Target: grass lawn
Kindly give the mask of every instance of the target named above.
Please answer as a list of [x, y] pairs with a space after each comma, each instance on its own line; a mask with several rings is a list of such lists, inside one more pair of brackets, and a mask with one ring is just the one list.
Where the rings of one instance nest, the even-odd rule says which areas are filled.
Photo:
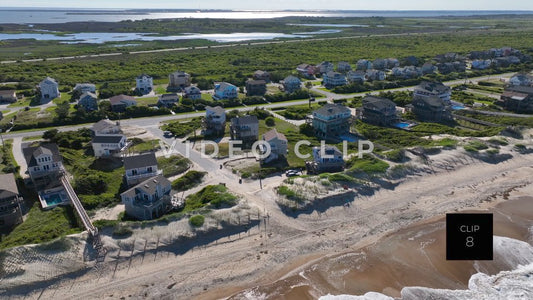
[[37, 135], [39, 136], [33, 136], [25, 137], [24, 136], [22, 140], [25, 141], [35, 141], [40, 140], [42, 139], [42, 135]]
[[103, 190], [99, 189], [91, 194], [79, 194], [78, 196], [86, 209], [92, 209], [117, 204], [119, 201], [119, 193], [125, 188], [122, 186], [123, 182], [124, 168], [121, 161], [117, 159], [98, 159], [82, 150], [77, 150], [62, 148], [60, 150], [64, 160], [65, 168], [74, 176], [73, 185], [78, 190], [77, 184], [80, 180], [93, 176], [102, 182], [105, 187]]
[[142, 98], [136, 98], [135, 100], [137, 101], [138, 105], [145, 106], [149, 106], [156, 105], [158, 101], [159, 97], [146, 97]]
[[154, 87], [155, 93], [158, 94], [164, 94], [168, 92], [166, 92], [167, 86], [166, 84], [163, 85], [158, 85]]
[[202, 92], [201, 97], [203, 100], [214, 101], [214, 99], [213, 99], [211, 94], [207, 93], [203, 93]]
[[154, 140], [150, 140], [132, 139], [132, 145], [128, 148], [128, 152], [131, 153], [138, 153], [147, 152], [160, 149], [160, 147], [159, 140], [155, 139]]
[[38, 202], [35, 202], [28, 213], [25, 221], [13, 229], [11, 233], [2, 239], [0, 243], [0, 249], [3, 249], [20, 245], [46, 242], [62, 236], [82, 232], [81, 226], [77, 224], [75, 212], [71, 206], [63, 207], [59, 207], [46, 211], [41, 210]]
[[23, 98], [25, 99], [19, 100], [13, 103], [8, 105], [8, 108], [17, 107], [23, 107], [30, 106], [31, 102], [31, 98]]

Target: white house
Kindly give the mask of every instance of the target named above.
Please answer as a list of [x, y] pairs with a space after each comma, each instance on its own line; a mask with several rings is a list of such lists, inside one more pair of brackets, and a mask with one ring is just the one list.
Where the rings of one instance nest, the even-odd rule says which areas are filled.
[[96, 87], [94, 84], [88, 83], [79, 83], [75, 85], [74, 90], [74, 91], [78, 91], [81, 94], [86, 93], [84, 92], [96, 93]]
[[325, 61], [316, 66], [318, 68], [320, 73], [323, 74], [334, 70], [334, 64], [328, 61]]
[[128, 156], [124, 158], [125, 176], [127, 184], [130, 186], [138, 183], [149, 178], [159, 175], [161, 173], [158, 169], [157, 159], [154, 153], [149, 153], [133, 156]]
[[140, 76], [136, 77], [136, 90], [143, 95], [148, 94], [153, 91], [153, 79], [152, 77], [145, 74], [141, 74]]
[[337, 65], [337, 71], [341, 73], [345, 73], [351, 70], [352, 68], [350, 64], [348, 62], [344, 61], [340, 61]]
[[531, 86], [533, 82], [533, 76], [529, 74], [523, 73], [518, 73], [516, 74], [510, 78], [509, 82], [511, 85], [518, 86]]
[[98, 135], [93, 137], [92, 142], [92, 146], [94, 153], [95, 157], [104, 157], [119, 156], [126, 147], [127, 145], [126, 136], [122, 135]]
[[492, 61], [489, 59], [485, 59], [487, 60], [473, 60], [471, 63], [471, 65], [472, 69], [481, 70], [487, 69], [488, 68], [492, 65]]
[[366, 72], [359, 70], [355, 71], [349, 71], [347, 74], [347, 80], [351, 83], [361, 83], [365, 82], [366, 78], [365, 73]]
[[93, 125], [91, 129], [93, 136], [102, 135], [119, 135], [123, 133], [119, 122], [115, 122], [108, 119], [103, 119], [94, 124]]
[[201, 91], [198, 87], [194, 86], [189, 86], [184, 89], [183, 97], [187, 99], [194, 100], [202, 99], [201, 98]]
[[171, 209], [171, 199], [170, 195], [171, 189], [171, 182], [161, 175], [158, 175], [145, 180], [121, 194], [121, 198], [122, 202], [125, 206], [125, 210], [128, 215], [141, 220], [148, 220], [157, 218], [163, 215]]
[[215, 86], [213, 98], [216, 100], [229, 99], [234, 99], [238, 97], [238, 93], [237, 88], [236, 86], [226, 82], [222, 82], [220, 83], [216, 83]]
[[58, 88], [58, 84], [55, 79], [54, 79], [50, 77], [46, 77], [44, 80], [39, 83], [38, 88], [41, 94], [41, 102], [47, 102], [53, 99], [60, 97], [61, 93], [60, 93]]
[[82, 107], [87, 111], [93, 111], [98, 110], [98, 104], [97, 97], [94, 93], [90, 92], [86, 92], [82, 93], [78, 102], [78, 107]]
[[346, 77], [342, 74], [337, 72], [331, 71], [328, 72], [324, 74], [323, 75], [323, 85], [327, 87], [332, 87], [344, 85], [346, 84]]
[[[271, 152], [267, 158], [263, 159], [263, 163], [268, 163], [272, 161], [276, 160], [282, 157], [286, 156], [288, 148], [288, 141], [284, 134], [279, 133], [275, 128], [263, 134], [263, 141], [267, 142], [270, 146]], [[264, 148], [263, 151], [267, 151]]]
[[372, 68], [372, 62], [368, 60], [364, 59], [360, 59], [356, 64], [356, 70], [360, 70], [365, 71]]
[[368, 69], [365, 74], [366, 80], [370, 80], [375, 81], [373, 80], [380, 81], [385, 80], [386, 76], [385, 72], [381, 71], [382, 70]]

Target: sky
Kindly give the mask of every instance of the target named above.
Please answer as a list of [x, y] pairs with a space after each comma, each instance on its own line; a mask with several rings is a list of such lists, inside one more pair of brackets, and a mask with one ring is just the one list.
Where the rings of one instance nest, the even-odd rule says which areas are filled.
[[93, 0], [89, 1], [55, 0], [38, 1], [26, 0], [1, 0], [0, 7], [33, 7], [90, 8], [149, 8], [158, 9], [162, 8], [175, 9], [232, 9], [253, 10], [257, 9], [268, 10], [296, 9], [309, 10], [319, 9], [344, 10], [533, 10], [533, 0], [525, 0], [506, 1], [498, 0], [278, 0], [256, 1], [230, 0], [160, 0], [142, 1], [120, 0]]

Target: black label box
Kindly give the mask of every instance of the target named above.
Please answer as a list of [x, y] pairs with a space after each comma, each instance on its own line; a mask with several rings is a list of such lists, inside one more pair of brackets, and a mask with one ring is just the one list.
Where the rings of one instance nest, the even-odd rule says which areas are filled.
[[462, 213], [454, 214], [446, 214], [446, 260], [493, 260], [493, 214], [480, 213], [478, 214]]

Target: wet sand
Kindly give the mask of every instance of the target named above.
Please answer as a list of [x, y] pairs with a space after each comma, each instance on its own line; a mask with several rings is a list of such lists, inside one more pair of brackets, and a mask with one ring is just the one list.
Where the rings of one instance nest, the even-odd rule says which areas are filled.
[[[257, 287], [249, 291], [256, 297], [260, 296], [275, 299], [315, 299], [323, 295], [331, 294], [335, 295], [342, 294], [361, 295], [372, 290], [393, 297], [400, 297], [400, 290], [406, 286], [419, 286], [450, 289], [467, 289], [470, 277], [479, 271], [492, 275], [504, 270], [510, 270], [515, 267], [509, 264], [502, 253], [495, 250], [493, 261], [446, 261], [446, 251], [445, 220], [443, 216], [416, 224], [388, 235], [373, 245], [363, 248], [359, 251], [346, 253], [323, 259], [307, 267], [304, 271], [269, 285]], [[526, 242], [532, 242], [529, 230], [533, 224], [533, 197], [523, 197], [503, 202], [487, 211], [494, 213], [494, 235], [507, 237]], [[245, 293], [236, 294], [232, 299], [246, 298]], [[482, 212], [479, 210], [470, 210], [465, 212]]]

